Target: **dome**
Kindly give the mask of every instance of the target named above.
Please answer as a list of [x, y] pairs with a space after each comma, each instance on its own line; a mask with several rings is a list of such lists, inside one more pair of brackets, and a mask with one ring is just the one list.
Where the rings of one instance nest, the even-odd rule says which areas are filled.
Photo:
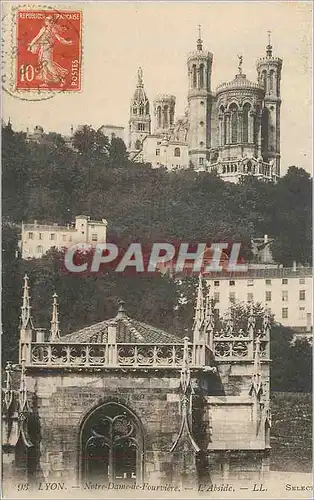
[[216, 92], [217, 94], [224, 91], [232, 90], [236, 90], [249, 89], [256, 90], [264, 92], [264, 90], [263, 86], [257, 83], [252, 82], [247, 79], [245, 74], [237, 74], [233, 80], [229, 82], [224, 82], [217, 86]]

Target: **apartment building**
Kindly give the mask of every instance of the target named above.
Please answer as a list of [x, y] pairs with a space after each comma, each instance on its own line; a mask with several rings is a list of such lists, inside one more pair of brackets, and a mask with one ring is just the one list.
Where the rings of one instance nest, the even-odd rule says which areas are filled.
[[101, 221], [93, 220], [88, 216], [84, 215], [78, 215], [75, 220], [75, 223], [64, 226], [56, 224], [45, 224], [35, 221], [31, 224], [26, 224], [22, 223], [22, 230], [20, 244], [21, 255], [23, 259], [40, 258], [50, 249], [54, 247], [59, 249], [64, 248], [68, 248], [73, 245], [79, 243], [88, 243], [93, 244], [106, 242], [107, 230], [107, 222], [104, 218]]
[[288, 327], [294, 328], [299, 331], [310, 332], [312, 328], [312, 288], [313, 284], [312, 273], [312, 268], [296, 267], [290, 268], [251, 268], [245, 273], [218, 273], [205, 279], [210, 286], [210, 292], [215, 302], [215, 308], [222, 317], [232, 304], [253, 302], [269, 308], [274, 317], [276, 322]]

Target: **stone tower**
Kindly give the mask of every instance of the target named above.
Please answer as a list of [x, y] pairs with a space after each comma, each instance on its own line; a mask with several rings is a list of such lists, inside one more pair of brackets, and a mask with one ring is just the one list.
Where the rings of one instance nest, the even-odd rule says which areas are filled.
[[150, 105], [144, 88], [143, 79], [143, 72], [140, 67], [138, 70], [138, 79], [136, 89], [131, 100], [130, 110], [129, 131], [129, 150], [132, 152], [136, 152], [142, 149], [142, 142], [145, 137], [150, 134], [151, 128]]
[[270, 31], [269, 36], [268, 44], [266, 48], [266, 57], [259, 58], [256, 64], [259, 83], [263, 85], [265, 90], [265, 98], [262, 119], [262, 155], [264, 160], [269, 162], [273, 161], [275, 165], [277, 175], [280, 176], [280, 109], [281, 105], [280, 88], [282, 59], [272, 56], [272, 47], [270, 39]]
[[197, 41], [197, 50], [189, 54], [187, 62], [188, 68], [189, 85], [188, 96], [188, 105], [189, 127], [188, 141], [190, 161], [194, 168], [199, 169], [204, 168], [211, 144], [211, 109], [212, 105], [211, 80], [213, 54], [209, 52], [203, 51], [203, 42], [201, 38], [201, 34], [199, 31], [199, 37]]
[[154, 130], [155, 134], [167, 134], [174, 125], [175, 105], [175, 95], [161, 94], [163, 95], [158, 95], [154, 101], [155, 128]]

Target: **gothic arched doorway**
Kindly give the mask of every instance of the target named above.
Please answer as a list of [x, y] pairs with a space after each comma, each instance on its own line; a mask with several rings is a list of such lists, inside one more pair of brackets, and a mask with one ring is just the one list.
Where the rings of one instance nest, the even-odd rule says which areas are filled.
[[85, 420], [81, 429], [80, 438], [80, 476], [83, 481], [92, 480], [100, 481], [104, 483], [109, 482], [119, 483], [120, 482], [141, 483], [143, 480], [143, 434], [140, 421], [133, 413], [122, 404], [114, 403], [105, 403], [94, 410]]

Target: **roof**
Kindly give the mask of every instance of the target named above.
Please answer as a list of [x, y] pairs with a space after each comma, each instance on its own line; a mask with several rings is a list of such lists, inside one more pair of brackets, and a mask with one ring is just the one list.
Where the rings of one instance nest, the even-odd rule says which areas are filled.
[[245, 74], [241, 73], [237, 74], [233, 80], [229, 82], [226, 82], [219, 84], [216, 90], [216, 94], [227, 90], [236, 89], [251, 89], [258, 90], [264, 92], [264, 88], [260, 84], [252, 82], [247, 79]]
[[116, 343], [137, 343], [152, 344], [183, 343], [182, 339], [176, 336], [166, 332], [156, 327], [140, 321], [130, 318], [121, 306], [116, 317], [95, 324], [84, 328], [75, 332], [65, 335], [60, 338], [60, 342], [79, 343], [108, 343], [108, 326], [116, 326]]

